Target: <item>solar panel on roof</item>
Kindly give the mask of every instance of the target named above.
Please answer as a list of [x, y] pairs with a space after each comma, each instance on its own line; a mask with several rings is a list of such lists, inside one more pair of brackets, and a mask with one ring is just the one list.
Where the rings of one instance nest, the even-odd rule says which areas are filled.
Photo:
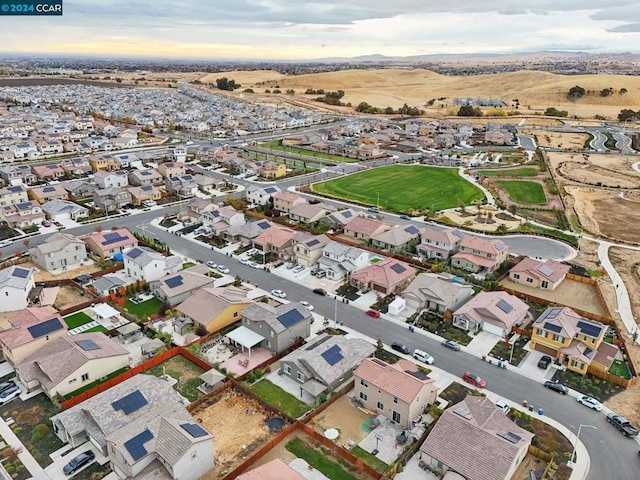
[[342, 213], [342, 214], [344, 218], [351, 218], [353, 214], [351, 211], [348, 210]]
[[500, 437], [510, 442], [510, 443], [517, 444], [522, 438], [519, 436], [511, 432], [497, 432], [496, 434]]
[[265, 193], [270, 193], [268, 194], [276, 192], [277, 189], [274, 187], [269, 187], [265, 189]]
[[496, 250], [501, 251], [505, 248], [505, 245], [501, 243], [494, 243], [494, 246]]
[[184, 180], [192, 180], [194, 176], [186, 174], [188, 175], [183, 175], [181, 178]]
[[425, 380], [429, 379], [428, 375], [426, 373], [419, 371], [413, 371], [405, 370], [405, 374], [406, 373], [420, 380]]
[[86, 351], [97, 350], [101, 348], [101, 347], [92, 340], [87, 339], [85, 340], [78, 340], [74, 342], [83, 350]]
[[414, 235], [419, 233], [419, 230], [414, 225], [410, 225], [405, 228], [404, 231], [410, 234]]
[[269, 222], [265, 221], [262, 221], [257, 224], [261, 229], [266, 229], [270, 227], [270, 226]]
[[556, 325], [547, 322], [544, 324], [544, 328], [555, 333], [560, 333], [562, 329], [560, 326]]
[[111, 232], [113, 233], [108, 233], [104, 235], [104, 239], [105, 239], [102, 243], [103, 246], [110, 245], [110, 244], [119, 242], [127, 239], [127, 237], [119, 235], [121, 234], [117, 232]]
[[144, 406], [148, 404], [148, 402], [141, 392], [138, 390], [136, 390], [112, 403], [111, 405], [114, 410], [121, 410], [126, 416], [138, 410]]
[[183, 278], [180, 274], [178, 276], [170, 278], [165, 281], [166, 285], [170, 288], [174, 288], [178, 286], [183, 285]]
[[150, 191], [154, 188], [152, 186], [148, 185], [144, 186], [143, 187], [142, 185], [141, 190], [146, 191]]
[[138, 248], [134, 248], [127, 253], [127, 256], [132, 259], [134, 259], [141, 255], [143, 252], [142, 250]]
[[56, 190], [54, 189], [56, 188], [48, 186], [50, 187], [47, 187], [43, 188], [43, 192], [52, 192]]
[[313, 239], [306, 244], [310, 247], [318, 244], [321, 242], [317, 239]]
[[330, 366], [334, 365], [344, 358], [342, 354], [338, 345], [334, 345], [321, 354], [321, 355]]
[[28, 327], [27, 329], [33, 338], [39, 338], [48, 334], [52, 332], [62, 328], [62, 325], [59, 319], [54, 317], [41, 323]]
[[194, 438], [196, 438], [208, 435], [208, 432], [204, 428], [197, 424], [191, 423], [180, 424], [181, 429], [182, 428]]
[[501, 299], [497, 302], [496, 306], [505, 313], [508, 314], [513, 310], [513, 306], [503, 299]]
[[397, 273], [400, 274], [406, 271], [406, 268], [400, 264], [398, 263], [396, 263], [390, 267], [391, 269], [392, 270]]
[[153, 434], [147, 429], [145, 430], [129, 440], [124, 443], [126, 449], [132, 457], [135, 462], [149, 453], [143, 445], [154, 438]]
[[30, 270], [18, 267], [15, 267], [13, 271], [12, 276], [20, 278], [27, 278], [30, 272]]
[[549, 309], [544, 313], [545, 318], [556, 318], [558, 315], [562, 310], [562, 308], [560, 307], [554, 307]]
[[372, 358], [372, 362], [375, 363], [380, 366], [384, 367], [387, 365], [383, 361], [376, 358]]
[[548, 277], [552, 275], [553, 274], [553, 270], [547, 265], [543, 265], [540, 265], [537, 269], [539, 272]]
[[578, 321], [577, 326], [583, 334], [593, 337], [598, 337], [602, 331], [602, 327], [588, 323], [583, 321]]
[[283, 314], [278, 316], [277, 319], [285, 328], [288, 328], [304, 318], [304, 316], [301, 312], [294, 308], [294, 309], [288, 311]]
[[147, 170], [143, 170], [145, 171], [139, 171], [140, 175], [147, 176], [151, 174], [151, 172]]
[[584, 356], [591, 359], [595, 355], [595, 351], [589, 348], [587, 348], [584, 352]]
[[7, 189], [12, 192], [17, 192], [22, 191], [22, 187], [20, 186], [11, 186], [7, 187]]

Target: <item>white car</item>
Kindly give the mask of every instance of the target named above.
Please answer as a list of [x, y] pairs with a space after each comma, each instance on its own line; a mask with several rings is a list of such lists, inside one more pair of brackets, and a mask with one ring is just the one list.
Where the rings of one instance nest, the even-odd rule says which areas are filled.
[[303, 265], [299, 265], [293, 269], [294, 274], [295, 273], [299, 273], [301, 272], [306, 268]]
[[261, 267], [261, 264], [258, 263], [253, 261], [251, 261], [247, 264], [252, 268], [256, 268], [256, 269]]
[[495, 404], [497, 408], [506, 414], [510, 412], [510, 407], [509, 403], [505, 400], [503, 399], [499, 399]]
[[312, 311], [314, 310], [314, 306], [308, 302], [306, 301], [300, 301], [300, 304], [306, 308], [307, 310]]
[[207, 261], [206, 264], [208, 267], [214, 269], [218, 267], [218, 265], [212, 261]]
[[246, 265], [250, 264], [251, 260], [248, 258], [244, 258], [239, 260], [241, 264]]
[[223, 265], [218, 265], [217, 270], [221, 273], [226, 274], [230, 273], [230, 272], [229, 268]]
[[284, 291], [277, 289], [273, 289], [275, 290], [271, 290], [271, 294], [276, 297], [281, 298], [286, 298], [286, 294]]
[[0, 393], [0, 405], [4, 405], [21, 394], [21, 389], [14, 384]]
[[581, 396], [576, 398], [577, 402], [596, 411], [601, 411], [602, 409], [602, 405], [599, 401], [592, 397], [586, 396]]

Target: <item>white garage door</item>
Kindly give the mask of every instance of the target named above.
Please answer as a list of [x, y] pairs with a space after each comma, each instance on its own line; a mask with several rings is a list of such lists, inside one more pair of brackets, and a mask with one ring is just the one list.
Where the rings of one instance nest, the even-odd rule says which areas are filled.
[[504, 328], [498, 326], [490, 323], [486, 321], [483, 325], [483, 330], [489, 333], [491, 333], [497, 335], [501, 337], [504, 337]]

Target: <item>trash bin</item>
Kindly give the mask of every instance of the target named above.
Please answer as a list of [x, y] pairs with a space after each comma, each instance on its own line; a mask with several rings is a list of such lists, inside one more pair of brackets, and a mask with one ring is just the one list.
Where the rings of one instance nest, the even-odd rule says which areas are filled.
[[528, 409], [531, 413], [532, 411], [533, 413], [534, 409], [533, 405], [530, 405]]
[[538, 414], [540, 415], [544, 415], [544, 409], [542, 408], [538, 408]]
[[528, 405], [528, 401], [527, 400], [523, 400], [522, 402], [522, 406], [525, 407], [529, 406]]

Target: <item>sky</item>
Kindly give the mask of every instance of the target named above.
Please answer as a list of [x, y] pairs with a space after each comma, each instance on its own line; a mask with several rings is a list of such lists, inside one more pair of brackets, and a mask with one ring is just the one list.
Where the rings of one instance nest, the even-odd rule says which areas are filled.
[[294, 60], [370, 55], [405, 56], [433, 54], [517, 53], [543, 51], [579, 51], [592, 53], [640, 51], [640, 8], [635, 0], [344, 0], [63, 0], [63, 16], [33, 17], [0, 17], [0, 51], [8, 53], [105, 55], [213, 59]]

